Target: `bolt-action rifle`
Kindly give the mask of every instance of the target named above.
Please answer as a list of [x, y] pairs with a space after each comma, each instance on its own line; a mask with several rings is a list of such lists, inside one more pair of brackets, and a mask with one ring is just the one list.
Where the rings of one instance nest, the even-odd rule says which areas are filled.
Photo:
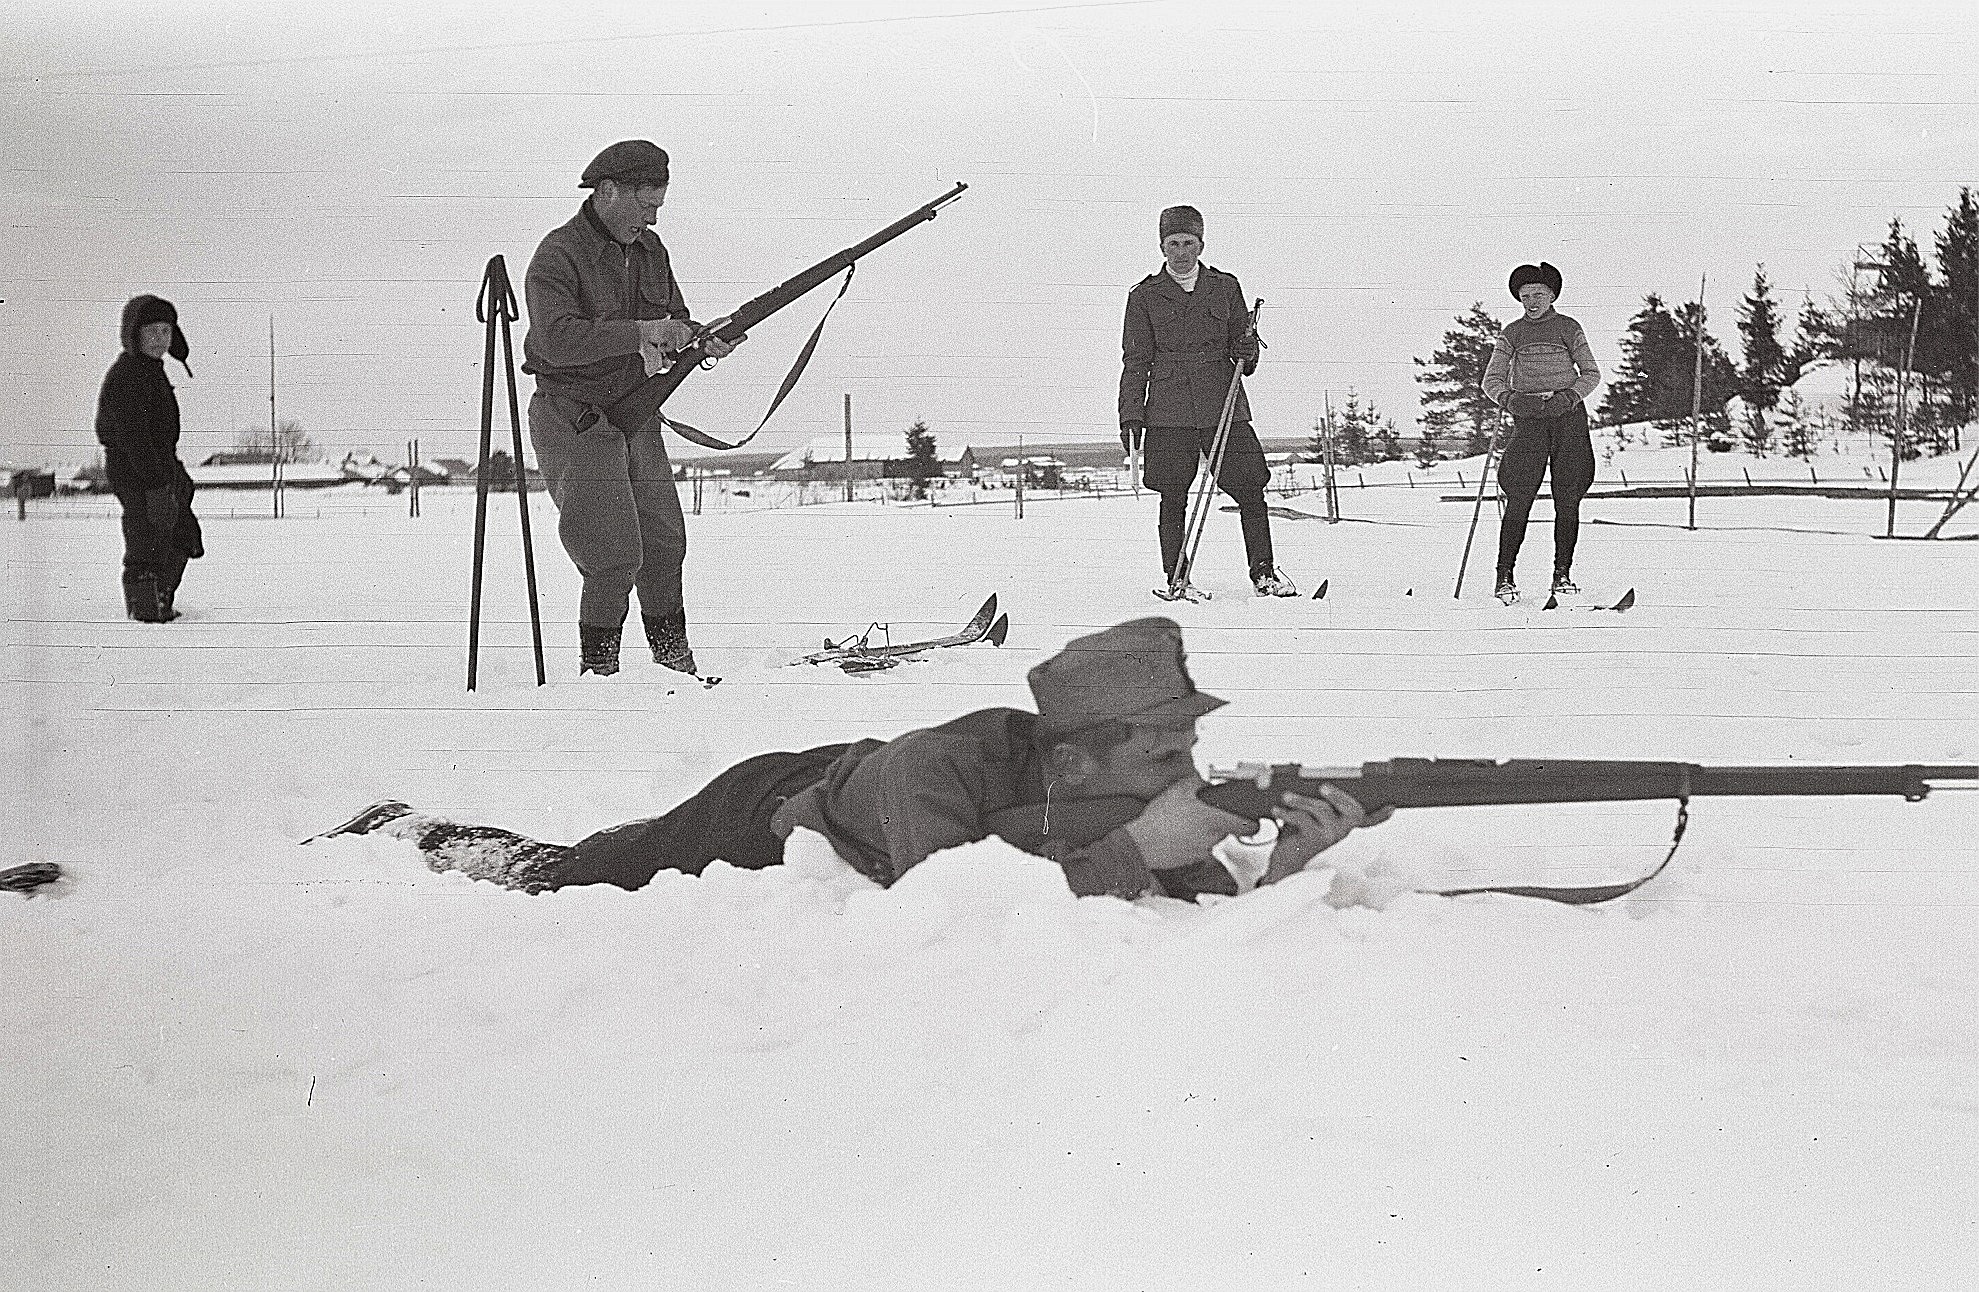
[[[1680, 808], [1669, 852], [1652, 872], [1627, 883], [1579, 887], [1497, 886], [1433, 891], [1445, 897], [1497, 892], [1579, 905], [1607, 901], [1640, 888], [1668, 865], [1683, 837], [1691, 797], [1890, 795], [1921, 802], [1934, 788], [1979, 788], [1979, 765], [1746, 766], [1711, 767], [1675, 762], [1588, 760], [1485, 760], [1404, 758], [1345, 768], [1316, 768], [1293, 764], [1245, 764], [1213, 769], [1198, 799], [1248, 822], [1251, 833], [1281, 805], [1287, 792], [1318, 798], [1323, 785], [1350, 795], [1370, 814], [1380, 809], [1676, 799]], [[1081, 846], [1134, 818], [1145, 805], [1135, 799], [1113, 797], [1053, 804], [1044, 831]], [[1973, 785], [1942, 786], [1946, 782], [1969, 782]]]
[[1746, 766], [1710, 767], [1687, 763], [1607, 760], [1485, 760], [1404, 758], [1339, 769], [1250, 764], [1212, 771], [1213, 782], [1197, 794], [1202, 801], [1255, 823], [1270, 815], [1287, 791], [1317, 798], [1320, 785], [1330, 785], [1354, 798], [1365, 809], [1657, 800], [1675, 799], [1680, 808], [1669, 852], [1650, 874], [1628, 883], [1581, 887], [1502, 886], [1438, 891], [1444, 897], [1498, 892], [1575, 904], [1602, 902], [1630, 893], [1658, 875], [1674, 856], [1688, 822], [1688, 801], [1694, 797], [1896, 795], [1912, 803], [1925, 799], [1937, 781], [1979, 781], [1979, 765]]
[[[856, 245], [836, 253], [741, 306], [732, 313], [701, 328], [686, 348], [674, 355], [668, 368], [645, 378], [605, 410], [612, 426], [628, 429], [643, 428], [672, 393], [696, 367], [715, 362], [707, 352], [707, 341], [715, 338], [729, 344], [739, 342], [749, 330], [841, 272], [847, 273], [847, 286], [858, 259], [927, 220], [932, 220], [942, 206], [958, 198], [968, 186], [958, 182], [954, 188]], [[778, 395], [778, 403], [795, 382], [819, 336], [815, 331]], [[734, 447], [717, 443], [714, 447]]]

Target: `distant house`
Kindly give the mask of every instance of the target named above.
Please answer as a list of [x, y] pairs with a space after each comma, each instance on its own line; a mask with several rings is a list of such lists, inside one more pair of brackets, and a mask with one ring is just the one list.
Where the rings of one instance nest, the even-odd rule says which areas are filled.
[[[273, 466], [269, 463], [213, 463], [209, 461], [187, 468], [188, 474], [199, 489], [272, 489]], [[321, 488], [344, 484], [349, 479], [339, 466], [319, 462], [309, 463], [288, 463], [283, 465], [281, 478], [284, 488]]]
[[445, 482], [466, 484], [472, 482], [475, 470], [474, 464], [457, 457], [432, 458], [430, 466], [442, 473]]
[[[767, 474], [782, 479], [840, 481], [848, 478], [845, 440], [843, 435], [823, 435], [813, 439], [783, 455], [767, 468]], [[903, 436], [854, 435], [849, 475], [852, 480], [870, 480], [907, 477], [910, 473]], [[978, 466], [972, 448], [967, 446], [943, 448], [938, 442], [936, 460], [942, 477], [972, 478]]]
[[53, 496], [56, 491], [56, 479], [54, 471], [38, 468], [13, 469], [8, 476], [11, 495], [16, 498], [36, 498]]

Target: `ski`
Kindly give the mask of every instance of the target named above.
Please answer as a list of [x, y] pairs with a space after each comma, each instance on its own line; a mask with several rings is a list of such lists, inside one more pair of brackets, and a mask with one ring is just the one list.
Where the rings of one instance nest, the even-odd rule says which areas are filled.
[[[1632, 608], [1636, 601], [1635, 589], [1630, 588], [1613, 603], [1589, 606], [1563, 607], [1586, 613], [1596, 613], [1607, 612], [1622, 613]], [[1560, 603], [1557, 594], [1551, 595], [1541, 609], [1549, 611], [1563, 608]]]
[[957, 632], [938, 638], [897, 644], [873, 643], [875, 632], [885, 633], [885, 626], [875, 622], [864, 633], [835, 642], [826, 637], [823, 649], [793, 662], [807, 664], [835, 663], [848, 672], [870, 672], [889, 667], [904, 659], [942, 648], [967, 645], [986, 640], [1000, 647], [1007, 638], [1009, 616], [997, 614], [997, 595], [991, 594], [967, 624]]
[[1330, 580], [1323, 579], [1316, 589], [1312, 596], [1313, 600], [1323, 600], [1326, 596], [1329, 589]]

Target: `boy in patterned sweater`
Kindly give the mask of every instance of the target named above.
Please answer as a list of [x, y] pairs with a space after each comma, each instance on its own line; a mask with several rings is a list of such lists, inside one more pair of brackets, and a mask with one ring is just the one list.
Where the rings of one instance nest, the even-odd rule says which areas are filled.
[[1570, 576], [1579, 527], [1579, 504], [1594, 480], [1595, 466], [1585, 402], [1602, 380], [1580, 323], [1552, 309], [1563, 282], [1560, 272], [1548, 263], [1520, 265], [1510, 276], [1509, 287], [1525, 314], [1505, 327], [1496, 342], [1482, 383], [1485, 396], [1512, 414], [1514, 431], [1499, 460], [1498, 479], [1505, 498], [1496, 567], [1496, 596], [1508, 603], [1517, 599], [1514, 568], [1533, 502], [1550, 465], [1554, 514], [1554, 593], [1578, 592]]

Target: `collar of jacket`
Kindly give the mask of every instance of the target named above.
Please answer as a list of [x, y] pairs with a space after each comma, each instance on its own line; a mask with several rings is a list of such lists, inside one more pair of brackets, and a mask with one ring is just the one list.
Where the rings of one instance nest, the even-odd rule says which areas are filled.
[[579, 214], [568, 222], [568, 227], [586, 234], [594, 244], [594, 252], [601, 257], [607, 252], [616, 252], [622, 255], [630, 247], [641, 247], [650, 252], [657, 252], [661, 246], [657, 235], [651, 228], [643, 229], [632, 244], [620, 243], [604, 225], [593, 209], [591, 201], [587, 198], [581, 205]]
[[1200, 261], [1196, 291], [1192, 293], [1184, 289], [1167, 270], [1165, 265], [1143, 280], [1143, 285], [1152, 287], [1157, 293], [1186, 304], [1193, 299], [1200, 296], [1213, 279], [1223, 277], [1222, 272]]

